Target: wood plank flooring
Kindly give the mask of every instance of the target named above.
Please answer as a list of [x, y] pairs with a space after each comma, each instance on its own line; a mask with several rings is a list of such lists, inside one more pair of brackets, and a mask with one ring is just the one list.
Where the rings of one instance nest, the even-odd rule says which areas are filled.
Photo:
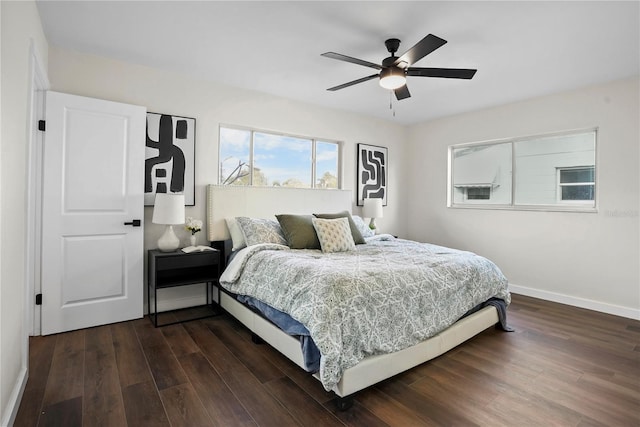
[[50, 336], [30, 338], [30, 373], [15, 425], [26, 426], [349, 426], [640, 426], [640, 322], [521, 296], [515, 295], [509, 310], [509, 324], [517, 330], [509, 334], [491, 328], [447, 354], [356, 394], [353, 408], [342, 412], [337, 409], [334, 395], [325, 391], [320, 383], [267, 345], [252, 344], [249, 332], [229, 315], [154, 328], [148, 318]]

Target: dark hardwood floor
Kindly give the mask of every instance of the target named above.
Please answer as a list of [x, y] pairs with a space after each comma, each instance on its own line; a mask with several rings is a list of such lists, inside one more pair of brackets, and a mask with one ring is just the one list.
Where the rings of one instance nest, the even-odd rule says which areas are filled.
[[640, 322], [516, 295], [509, 309], [509, 324], [517, 330], [511, 333], [489, 329], [445, 355], [356, 394], [352, 409], [338, 412], [333, 395], [324, 391], [321, 384], [267, 345], [254, 345], [247, 330], [227, 315], [154, 329], [148, 318], [45, 337], [33, 337], [30, 342], [30, 374], [15, 426], [294, 426], [423, 426], [640, 426]]

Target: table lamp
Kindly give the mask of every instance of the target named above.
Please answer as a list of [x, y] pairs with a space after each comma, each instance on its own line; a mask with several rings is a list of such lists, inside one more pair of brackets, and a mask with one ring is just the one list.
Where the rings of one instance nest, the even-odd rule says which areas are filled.
[[167, 225], [163, 234], [158, 240], [158, 249], [163, 252], [172, 252], [179, 248], [180, 242], [173, 229], [173, 225], [185, 224], [185, 204], [184, 194], [157, 193], [155, 199], [152, 221], [153, 223]]
[[364, 200], [362, 213], [365, 218], [370, 218], [369, 228], [375, 231], [376, 229], [375, 218], [383, 218], [383, 202], [381, 198], [368, 198]]

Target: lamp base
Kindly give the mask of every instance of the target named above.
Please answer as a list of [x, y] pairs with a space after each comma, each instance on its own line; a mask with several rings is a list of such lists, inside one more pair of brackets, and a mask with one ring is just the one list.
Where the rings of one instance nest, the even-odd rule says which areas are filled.
[[177, 250], [180, 245], [180, 241], [176, 235], [173, 229], [173, 225], [167, 225], [166, 229], [162, 236], [158, 240], [158, 249], [162, 252], [172, 252]]
[[369, 228], [372, 230], [377, 234], [377, 227], [375, 223], [375, 218], [372, 218], [370, 219]]

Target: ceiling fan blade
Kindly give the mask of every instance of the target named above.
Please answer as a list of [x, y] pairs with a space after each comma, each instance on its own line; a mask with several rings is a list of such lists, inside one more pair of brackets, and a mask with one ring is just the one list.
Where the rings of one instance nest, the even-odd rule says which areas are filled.
[[474, 76], [477, 71], [476, 69], [465, 69], [443, 68], [421, 68], [413, 67], [406, 70], [407, 77], [408, 76], [437, 77], [442, 78], [470, 79]]
[[369, 76], [365, 77], [349, 82], [340, 85], [327, 89], [329, 91], [335, 91], [360, 83], [379, 77], [379, 75], [378, 74], [374, 74]]
[[394, 63], [395, 66], [401, 62], [406, 62], [409, 66], [420, 60], [425, 56], [447, 43], [447, 41], [432, 34], [429, 34], [397, 59]]
[[397, 99], [397, 100], [401, 100], [407, 98], [411, 96], [406, 84], [401, 87], [395, 90], [395, 95]]
[[332, 52], [328, 52], [321, 54], [321, 56], [352, 63], [359, 65], [361, 65], [379, 70], [381, 70], [382, 66], [377, 64], [362, 60], [344, 55]]

